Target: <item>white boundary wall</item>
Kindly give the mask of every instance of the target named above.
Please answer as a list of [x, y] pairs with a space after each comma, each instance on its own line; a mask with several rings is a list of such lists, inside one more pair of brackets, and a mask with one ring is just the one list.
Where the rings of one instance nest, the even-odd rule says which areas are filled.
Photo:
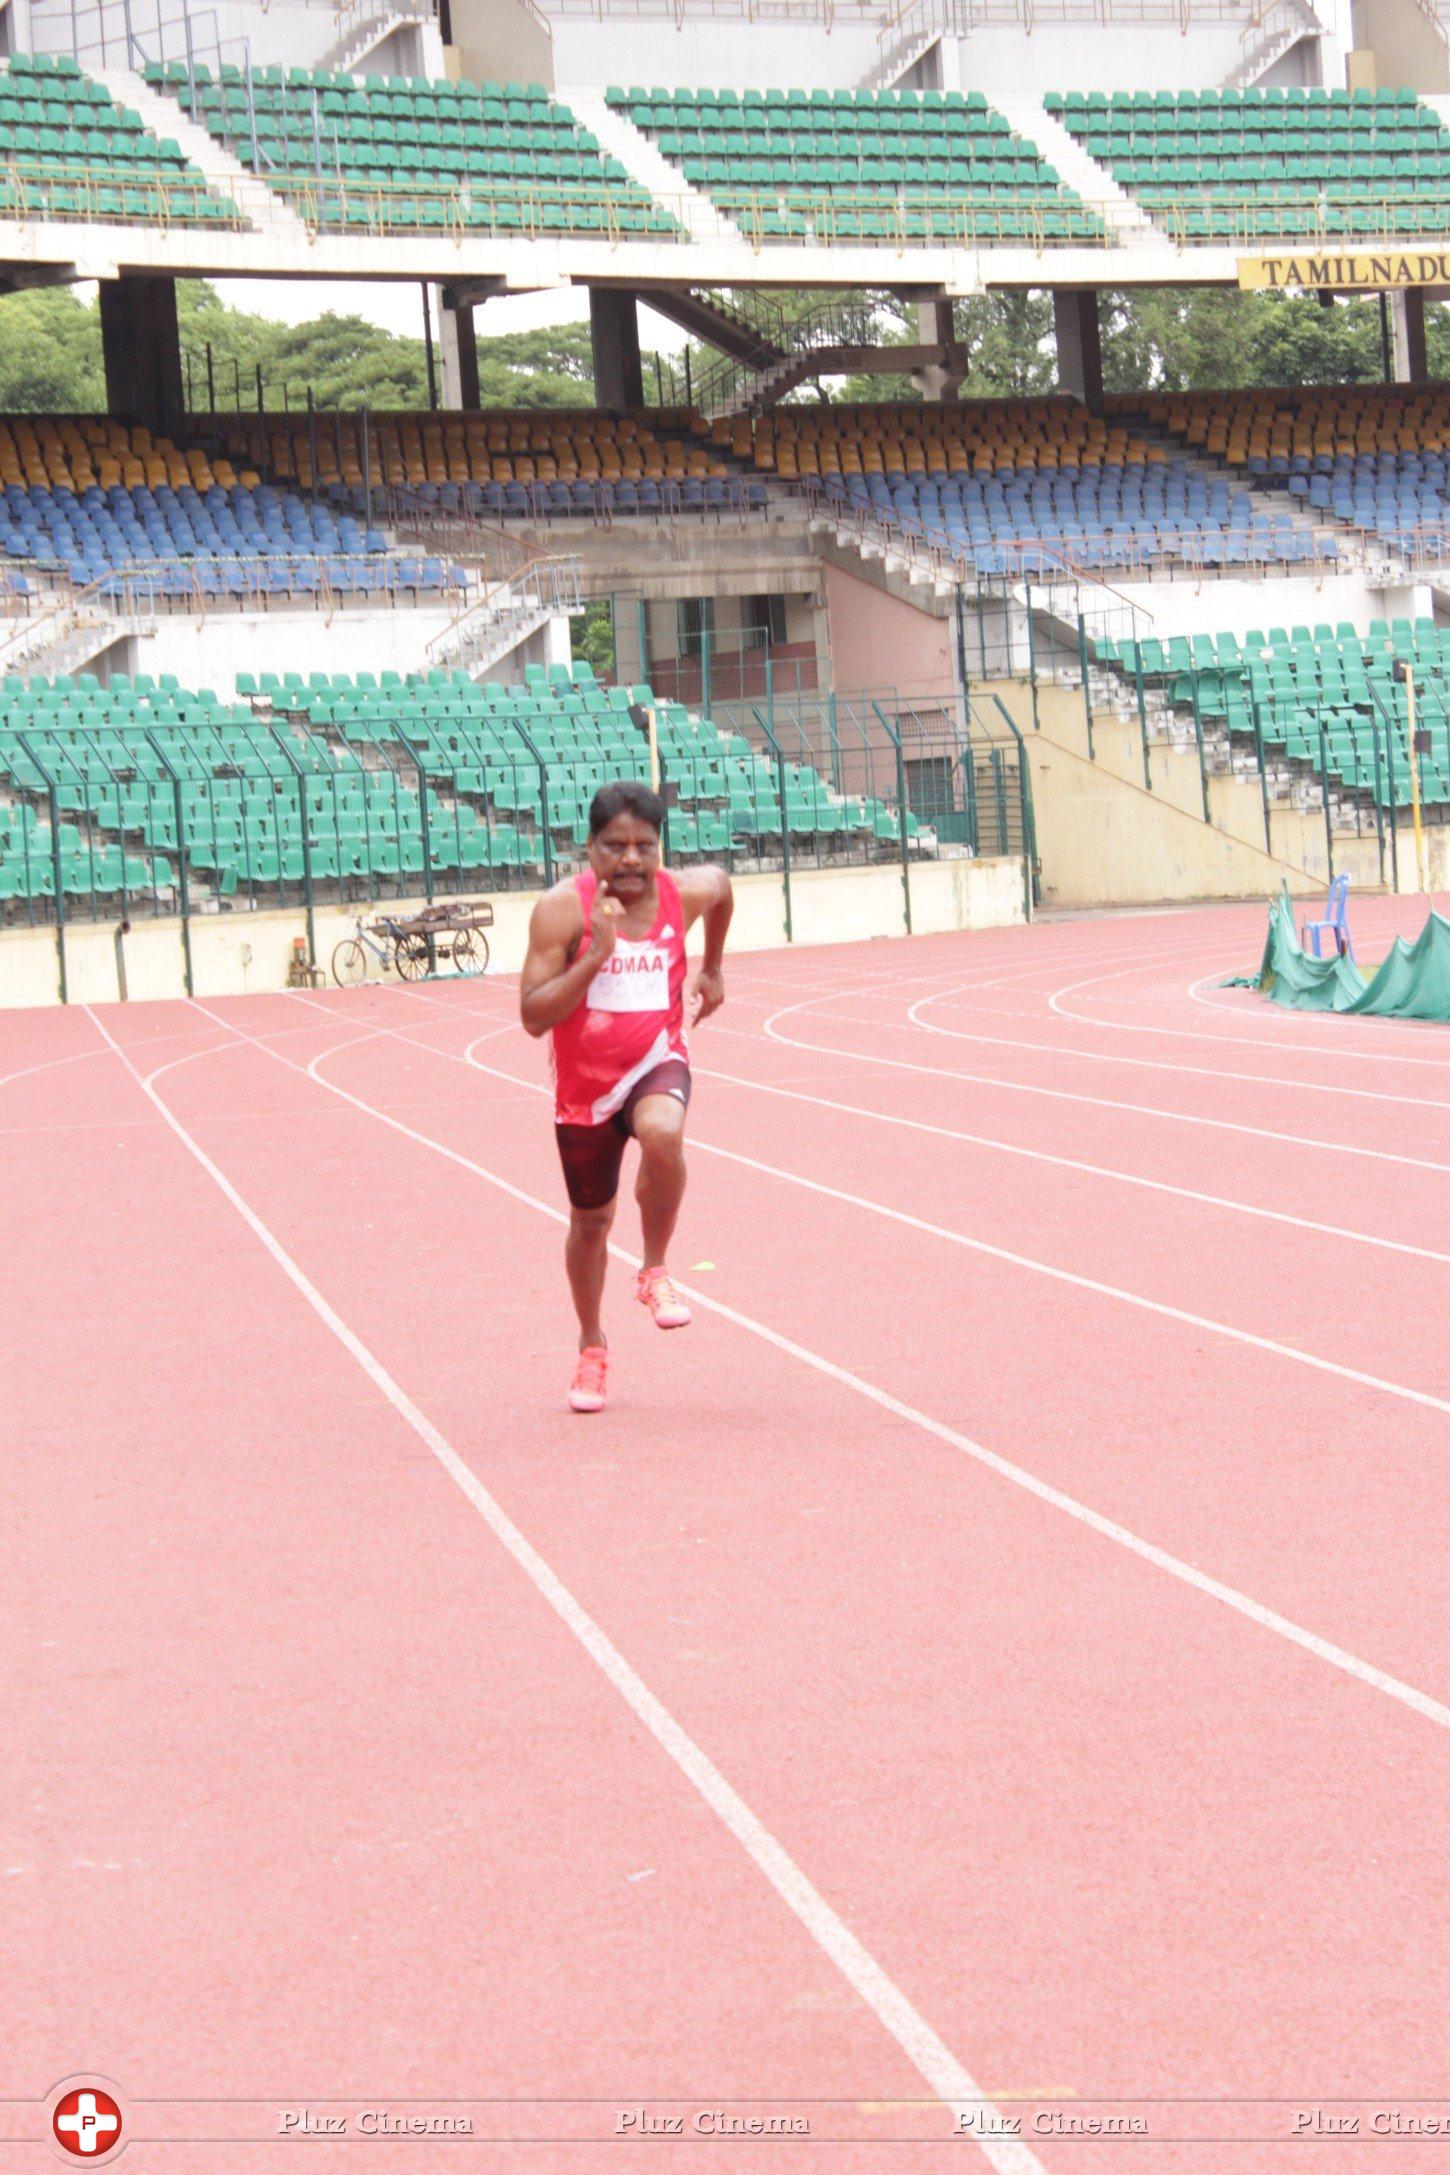
[[[305, 913], [298, 907], [275, 911], [195, 916], [190, 924], [195, 994], [201, 998], [283, 989], [297, 940], [306, 938]], [[887, 863], [865, 869], [799, 871], [792, 878], [793, 941], [797, 944], [859, 942], [906, 933], [900, 864]], [[1003, 925], [1023, 920], [1024, 886], [1020, 859], [960, 859], [911, 865], [912, 928], [922, 934]], [[57, 932], [49, 926], [0, 931], [0, 1007], [40, 1006], [59, 1002]], [[132, 1001], [179, 998], [185, 990], [181, 923], [170, 918], [136, 921], [124, 943], [128, 993]], [[65, 934], [70, 1002], [112, 1002], [118, 993], [114, 924], [70, 924]], [[765, 951], [785, 945], [784, 898], [780, 877], [773, 875], [737, 877], [731, 952]], [[539, 893], [513, 892], [494, 896], [490, 972], [516, 973], [523, 963], [529, 918]], [[363, 908], [330, 905], [316, 909], [317, 957], [323, 969]], [[410, 904], [387, 902], [386, 911], [407, 914]]]
[[[1247, 628], [1350, 621], [1363, 633], [1372, 619], [1431, 615], [1431, 591], [1427, 585], [1375, 586], [1358, 574], [1332, 574], [1317, 580], [1309, 576], [1193, 579], [1187, 575], [1173, 581], [1135, 582], [1112, 579], [1113, 590], [1141, 609], [1145, 617], [1137, 632], [1159, 639], [1175, 635], [1228, 632], [1241, 636]], [[1100, 593], [1088, 585], [1084, 593], [1096, 608]]]

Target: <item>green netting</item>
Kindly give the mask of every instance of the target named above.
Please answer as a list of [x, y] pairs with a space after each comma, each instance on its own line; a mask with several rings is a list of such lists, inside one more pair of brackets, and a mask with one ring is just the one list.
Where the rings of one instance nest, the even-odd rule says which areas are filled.
[[1270, 906], [1267, 939], [1256, 985], [1275, 1002], [1290, 1008], [1450, 1022], [1450, 922], [1432, 909], [1423, 929], [1411, 943], [1397, 937], [1390, 953], [1368, 982], [1347, 956], [1318, 960], [1304, 953], [1298, 938], [1293, 905], [1286, 889]]

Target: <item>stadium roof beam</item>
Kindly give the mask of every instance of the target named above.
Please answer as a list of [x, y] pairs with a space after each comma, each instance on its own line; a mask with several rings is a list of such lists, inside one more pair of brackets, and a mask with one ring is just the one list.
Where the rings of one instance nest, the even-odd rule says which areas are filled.
[[445, 286], [438, 289], [438, 318], [443, 408], [450, 410], [477, 410], [480, 405], [480, 386], [474, 306], [471, 296], [461, 300], [457, 289]]
[[594, 286], [589, 288], [591, 344], [597, 406], [618, 412], [644, 406], [643, 377], [635, 294], [619, 288]]
[[1406, 289], [1388, 296], [1394, 380], [1399, 383], [1426, 383], [1429, 378], [1424, 307], [1424, 290]]
[[99, 283], [99, 313], [108, 410], [114, 416], [147, 426], [155, 433], [170, 436], [185, 432], [186, 420], [175, 280], [124, 275]]
[[1101, 342], [1097, 287], [1053, 288], [1052, 293], [1060, 389], [1083, 403], [1091, 413], [1102, 413], [1103, 397]]
[[939, 364], [927, 365], [914, 375], [924, 400], [939, 402], [948, 397], [958, 383], [951, 373], [949, 357], [955, 341], [954, 305], [951, 297], [939, 291], [903, 290], [903, 300], [914, 302], [917, 330], [922, 344], [939, 346], [943, 351], [943, 361]]

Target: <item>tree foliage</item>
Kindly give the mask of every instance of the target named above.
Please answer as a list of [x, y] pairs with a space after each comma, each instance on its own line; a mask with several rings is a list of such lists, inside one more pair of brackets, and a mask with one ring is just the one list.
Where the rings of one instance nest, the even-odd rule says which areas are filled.
[[[1104, 294], [1101, 310], [1105, 385], [1112, 391], [1363, 383], [1383, 375], [1380, 308], [1374, 297], [1321, 306], [1314, 296], [1289, 297], [1212, 288], [1162, 288]], [[329, 311], [294, 326], [232, 306], [207, 282], [178, 283], [178, 312], [195, 410], [207, 406], [206, 350], [209, 344], [219, 405], [253, 407], [260, 364], [269, 408], [303, 404], [309, 384], [318, 407], [423, 407], [428, 401], [423, 340], [382, 330], [364, 318]], [[95, 412], [105, 407], [98, 308], [64, 287], [0, 297], [0, 409], [16, 412]], [[956, 334], [969, 359], [959, 390], [965, 398], [1026, 397], [1053, 391], [1056, 375], [1050, 296], [1033, 292], [966, 297], [956, 304]], [[594, 396], [589, 334], [583, 325], [489, 337], [483, 312], [478, 343], [482, 405], [551, 408], [588, 405]], [[787, 331], [813, 309], [831, 307], [839, 339], [854, 344], [905, 345], [917, 339], [913, 307], [885, 290], [838, 296], [806, 290], [777, 303]], [[899, 400], [917, 398], [917, 386], [905, 371], [802, 382], [794, 399]], [[1450, 311], [1436, 305], [1426, 313], [1431, 375], [1450, 376]], [[683, 359], [662, 360], [659, 381], [666, 402], [684, 398]], [[691, 380], [697, 390], [717, 359], [713, 350], [691, 346]], [[657, 382], [652, 358], [646, 358], [646, 387], [653, 398]]]
[[98, 314], [94, 307], [86, 308], [68, 288], [47, 288], [22, 292], [0, 299], [0, 410], [11, 412], [91, 412], [105, 407]]
[[[304, 404], [309, 384], [318, 408], [421, 408], [429, 399], [424, 341], [381, 329], [362, 317], [329, 311], [294, 326], [232, 306], [207, 281], [178, 282], [178, 320], [194, 411], [208, 406], [207, 349], [219, 407], [255, 407], [257, 369], [260, 364], [268, 407]], [[63, 287], [0, 298], [0, 408], [23, 412], [95, 412], [106, 407], [98, 307]], [[481, 399], [486, 406], [554, 407], [588, 405], [594, 395], [588, 328], [572, 327], [478, 339]]]

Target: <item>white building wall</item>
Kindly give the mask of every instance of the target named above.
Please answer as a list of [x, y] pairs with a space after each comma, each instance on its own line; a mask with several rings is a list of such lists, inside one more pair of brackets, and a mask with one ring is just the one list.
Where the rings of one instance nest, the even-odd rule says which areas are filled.
[[1240, 59], [1240, 29], [1249, 20], [1247, 10], [1241, 20], [1195, 22], [1187, 31], [1161, 26], [1124, 23], [1121, 27], [1044, 23], [1029, 33], [1009, 25], [986, 25], [959, 43], [959, 85], [965, 89], [980, 88], [990, 100], [993, 89], [1004, 91], [1173, 89], [1221, 84]]
[[[743, 37], [738, 23], [688, 15], [678, 29], [669, 19], [642, 22], [554, 19], [557, 80], [591, 85], [788, 87], [857, 85], [876, 65], [880, 50], [873, 26], [840, 24], [828, 34], [819, 23], [754, 23]], [[973, 31], [947, 55], [946, 80], [969, 89], [1040, 92], [1049, 88], [1112, 89], [1199, 87], [1220, 83], [1238, 63], [1247, 8], [1241, 18], [1193, 23], [1188, 30], [1148, 25], [1040, 24], [1030, 32], [1015, 25], [987, 25]]]
[[[1342, 574], [1318, 579], [1294, 576], [1257, 579], [1162, 582], [1114, 582], [1114, 591], [1138, 606], [1143, 615], [1137, 634], [1162, 639], [1168, 636], [1224, 632], [1240, 634], [1249, 627], [1264, 629], [1301, 624], [1352, 622], [1362, 633], [1372, 619], [1430, 614], [1430, 593], [1425, 587], [1389, 590], [1368, 584], [1360, 575]], [[1097, 591], [1086, 590], [1090, 618], [1099, 601]]]
[[240, 671], [353, 673], [389, 669], [405, 673], [425, 669], [431, 664], [426, 645], [448, 625], [453, 609], [401, 609], [385, 612], [338, 610], [328, 622], [321, 614], [298, 611], [237, 614], [215, 613], [199, 621], [187, 615], [161, 617], [154, 633], [135, 639], [129, 670], [153, 674], [173, 672], [184, 687], [232, 688]]
[[831, 87], [856, 85], [875, 64], [879, 51], [874, 27], [859, 25], [839, 26], [827, 34], [820, 23], [783, 24], [752, 23], [746, 32], [738, 21], [688, 16], [678, 28], [668, 17], [634, 22], [620, 17], [599, 21], [553, 17], [556, 80], [591, 85], [782, 87], [794, 85]]

